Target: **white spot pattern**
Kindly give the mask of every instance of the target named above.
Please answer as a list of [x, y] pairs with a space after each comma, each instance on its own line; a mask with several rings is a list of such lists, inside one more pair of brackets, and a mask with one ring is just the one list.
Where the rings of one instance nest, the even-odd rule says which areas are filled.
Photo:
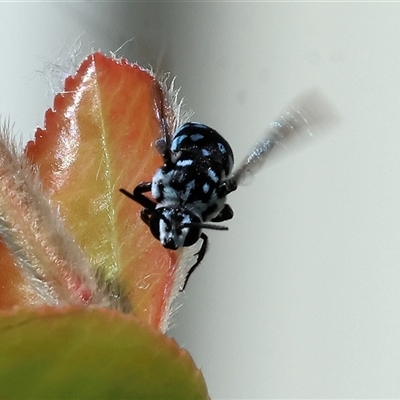
[[218, 143], [218, 148], [221, 153], [224, 154], [226, 153], [226, 149], [224, 145], [222, 143]]
[[178, 160], [176, 164], [178, 166], [183, 167], [191, 165], [193, 162], [193, 160], [189, 159], [185, 159], [187, 160]]
[[208, 175], [212, 181], [214, 181], [216, 184], [219, 180], [215, 172], [215, 171], [210, 168], [208, 170]]
[[172, 141], [171, 145], [171, 149], [172, 151], [176, 151], [179, 146], [183, 140], [185, 140], [187, 137], [187, 135], [179, 135], [179, 136], [174, 138]]
[[196, 141], [200, 140], [204, 138], [204, 135], [200, 134], [192, 134], [191, 136], [190, 134], [190, 139], [195, 142]]

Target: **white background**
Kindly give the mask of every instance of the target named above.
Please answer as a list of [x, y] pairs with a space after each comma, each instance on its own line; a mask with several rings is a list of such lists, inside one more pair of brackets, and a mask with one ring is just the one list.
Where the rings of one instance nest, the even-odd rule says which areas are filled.
[[45, 62], [53, 61], [71, 47], [80, 35], [87, 48], [115, 50], [128, 38], [136, 38], [118, 54], [173, 72], [188, 104], [196, 113], [194, 119], [214, 127], [230, 141], [238, 161], [282, 108], [301, 91], [318, 86], [339, 110], [342, 123], [299, 151], [290, 152], [261, 172], [252, 185], [232, 194], [229, 201], [236, 213], [228, 232], [209, 232], [211, 246], [205, 260], [190, 281], [170, 334], [191, 353], [197, 365], [203, 370], [212, 398], [277, 398], [400, 397], [400, 44], [400, 4], [391, 3], [88, 3], [4, 3], [0, 4], [0, 113], [16, 122], [16, 129], [26, 140], [43, 121], [44, 110], [52, 104], [42, 67]]

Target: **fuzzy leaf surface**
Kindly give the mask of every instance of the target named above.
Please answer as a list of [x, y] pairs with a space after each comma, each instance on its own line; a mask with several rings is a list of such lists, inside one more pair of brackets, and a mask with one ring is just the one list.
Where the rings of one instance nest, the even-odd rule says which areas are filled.
[[154, 145], [155, 140], [160, 136], [160, 123], [156, 115], [154, 94], [159, 87], [156, 79], [148, 71], [126, 61], [107, 57], [99, 53], [94, 53], [85, 59], [74, 76], [67, 78], [64, 92], [55, 96], [53, 108], [46, 112], [44, 129], [37, 129], [34, 141], [28, 143], [25, 154], [37, 166], [44, 189], [49, 192], [52, 202], [60, 208], [61, 214], [94, 267], [99, 270], [104, 280], [117, 294], [121, 291], [127, 298], [133, 314], [154, 327], [161, 327], [169, 310], [171, 293], [177, 264], [176, 254], [165, 250], [151, 234], [147, 226], [141, 221], [139, 213], [141, 207], [120, 193], [119, 189], [124, 188], [130, 191], [141, 181], [150, 181], [156, 169], [163, 163]]

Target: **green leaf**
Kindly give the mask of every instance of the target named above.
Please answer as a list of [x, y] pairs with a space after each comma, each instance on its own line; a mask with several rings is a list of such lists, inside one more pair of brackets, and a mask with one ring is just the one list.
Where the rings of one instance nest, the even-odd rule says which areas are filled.
[[102, 309], [67, 308], [62, 310], [47, 307], [35, 310], [24, 310], [2, 314], [0, 320], [0, 398], [40, 399], [208, 399], [207, 391], [202, 375], [196, 368], [188, 353], [178, 347], [176, 343], [159, 332], [142, 326], [131, 316], [122, 315], [118, 312]]

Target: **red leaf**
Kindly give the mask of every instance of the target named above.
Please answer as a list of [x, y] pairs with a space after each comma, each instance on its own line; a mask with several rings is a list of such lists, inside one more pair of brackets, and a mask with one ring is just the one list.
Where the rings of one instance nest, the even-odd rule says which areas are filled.
[[96, 53], [86, 58], [75, 75], [66, 79], [65, 92], [56, 96], [53, 109], [46, 112], [44, 129], [38, 129], [34, 141], [28, 143], [26, 153], [30, 160], [38, 166], [41, 180], [45, 189], [49, 192], [53, 203], [58, 206], [64, 219], [75, 235], [78, 242], [89, 257], [93, 266], [99, 270], [106, 283], [111, 286], [117, 295], [120, 289], [127, 298], [133, 314], [156, 327], [163, 325], [169, 310], [177, 266], [177, 254], [166, 250], [153, 237], [139, 215], [140, 206], [119, 193], [119, 188], [131, 190], [142, 181], [150, 179], [162, 161], [153, 144], [160, 135], [160, 124], [155, 111], [156, 95], [160, 93], [159, 83], [152, 74], [136, 65], [129, 64], [126, 60], [118, 60]]

